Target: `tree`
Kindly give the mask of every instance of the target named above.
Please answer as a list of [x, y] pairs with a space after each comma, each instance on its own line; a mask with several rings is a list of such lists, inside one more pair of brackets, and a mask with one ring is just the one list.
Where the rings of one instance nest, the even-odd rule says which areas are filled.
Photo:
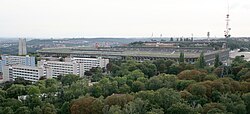
[[42, 99], [38, 96], [40, 95], [31, 95], [27, 96], [25, 101], [24, 102], [27, 107], [28, 105], [28, 107], [33, 109], [33, 108], [38, 106], [42, 106], [43, 102], [42, 104]]
[[57, 112], [53, 104], [47, 103], [42, 107], [42, 110], [43, 114], [56, 114]]
[[123, 94], [130, 93], [131, 88], [129, 88], [131, 87], [126, 84], [122, 85], [120, 88], [119, 86], [118, 93]]
[[146, 86], [147, 84], [147, 89], [151, 90], [155, 90], [159, 89], [163, 87], [168, 88], [175, 88], [177, 81], [177, 79], [175, 75], [160, 74], [160, 75], [150, 78], [148, 82], [147, 80]]
[[113, 69], [113, 64], [112, 63], [108, 63], [106, 67], [109, 74]]
[[178, 90], [182, 90], [186, 89], [189, 85], [193, 84], [196, 82], [193, 80], [178, 80], [177, 82], [176, 89]]
[[157, 90], [155, 94], [155, 97], [156, 103], [164, 109], [164, 112], [167, 112], [167, 109], [173, 104], [177, 102], [180, 102], [181, 101], [181, 97], [180, 94], [172, 89], [169, 89], [163, 88], [158, 90]]
[[167, 68], [167, 67], [164, 60], [160, 59], [159, 60], [155, 60], [153, 63], [156, 65], [158, 73], [162, 73], [166, 72]]
[[205, 61], [204, 54], [203, 51], [200, 55], [200, 57], [198, 59], [197, 63], [197, 67], [202, 69], [205, 68], [206, 64]]
[[108, 78], [103, 78], [103, 79], [99, 81], [98, 85], [100, 86], [102, 93], [103, 96], [106, 97], [113, 94], [113, 93], [117, 93], [118, 89], [118, 82], [116, 81], [112, 81]]
[[112, 105], [109, 109], [107, 113], [103, 113], [106, 114], [123, 114], [123, 112], [120, 106], [116, 105]]
[[52, 78], [53, 79], [46, 79], [45, 82], [45, 86], [46, 88], [51, 87], [57, 84], [58, 83], [57, 80]]
[[38, 106], [34, 108], [33, 107], [32, 114], [43, 114], [42, 109]]
[[96, 99], [96, 98], [88, 96], [84, 96], [84, 97], [77, 99], [73, 101], [72, 102], [70, 106], [70, 110], [71, 114], [91, 114], [93, 113], [93, 109], [92, 111], [91, 106]]
[[209, 74], [205, 76], [204, 79], [204, 80], [208, 80], [212, 81], [217, 79], [219, 78], [215, 75], [213, 74]]
[[250, 93], [247, 93], [242, 96], [242, 97], [244, 101], [244, 102], [246, 105], [247, 113], [249, 114], [250, 112]]
[[16, 98], [17, 100], [18, 96], [25, 95], [27, 94], [26, 89], [24, 85], [17, 84], [13, 84], [10, 88], [7, 89], [7, 96], [11, 98]]
[[0, 90], [0, 97], [1, 97], [5, 98], [7, 93], [7, 92], [1, 89]]
[[25, 79], [21, 77], [17, 77], [14, 82], [14, 84], [19, 84], [26, 85], [30, 85], [32, 83], [30, 81], [26, 80]]
[[95, 84], [89, 88], [89, 93], [90, 91], [91, 96], [98, 97], [100, 97], [102, 94], [103, 93], [102, 88], [100, 85], [96, 84]]
[[181, 80], [194, 80], [198, 82], [199, 82], [203, 81], [206, 75], [206, 73], [198, 70], [187, 70], [183, 71], [176, 76]]
[[146, 113], [148, 109], [148, 104], [149, 106], [148, 101], [144, 101], [139, 98], [138, 98], [136, 99], [133, 101], [132, 101], [125, 105], [124, 109], [123, 109], [125, 114], [146, 114]]
[[69, 110], [70, 106], [69, 102], [64, 102], [60, 110], [61, 112], [61, 114], [70, 114], [70, 108]]
[[220, 64], [219, 54], [216, 54], [215, 57], [214, 67], [216, 68], [221, 65]]
[[158, 109], [154, 108], [152, 109], [145, 114], [164, 114], [164, 112], [162, 108]]
[[184, 53], [182, 52], [181, 51], [179, 61], [180, 63], [184, 63], [185, 62]]
[[29, 85], [27, 89], [28, 94], [31, 95], [40, 95], [40, 91], [39, 87], [33, 85]]
[[110, 96], [108, 96], [105, 100], [105, 105], [112, 106], [113, 105], [117, 105], [123, 107], [125, 107], [123, 106], [134, 99], [135, 98], [131, 95], [127, 94], [114, 94]]
[[88, 90], [88, 82], [85, 80], [79, 80], [75, 82], [74, 82], [67, 88], [61, 88], [60, 90], [60, 94], [58, 94], [62, 96], [60, 97], [59, 95], [60, 99], [61, 97], [63, 101], [61, 102], [69, 101], [73, 99], [77, 99], [80, 96], [82, 96], [86, 94]]
[[173, 89], [162, 88], [158, 90], [154, 92], [155, 91], [142, 91], [138, 92], [135, 96], [137, 97], [135, 98], [141, 98], [143, 100], [147, 100], [151, 103], [148, 103], [156, 106], [158, 106], [164, 109], [164, 112], [167, 112], [167, 109], [173, 104], [177, 102], [180, 102], [182, 100], [179, 92], [174, 91]]
[[103, 74], [103, 69], [99, 67], [95, 67], [91, 69], [90, 70], [89, 72], [85, 72], [87, 76], [89, 76], [91, 79], [91, 81], [96, 82], [101, 80], [104, 75]]
[[152, 77], [156, 75], [157, 71], [157, 68], [155, 64], [154, 64], [150, 61], [144, 61], [143, 63], [139, 63], [136, 65], [138, 69], [139, 68], [147, 77]]
[[30, 109], [28, 107], [24, 106], [19, 108], [15, 111], [15, 114], [30, 114]]
[[63, 85], [70, 85], [78, 80], [79, 80], [79, 76], [78, 75], [68, 74], [64, 76], [62, 76], [61, 81]]
[[92, 114], [103, 114], [102, 111], [102, 110], [104, 107], [104, 101], [103, 97], [100, 97], [96, 99], [91, 105], [91, 110], [93, 111]]
[[204, 85], [198, 84], [193, 84], [188, 87], [188, 91], [194, 95], [201, 96], [205, 96], [206, 95], [206, 91], [207, 89]]
[[97, 82], [101, 80], [104, 75], [101, 73], [94, 73], [91, 78], [92, 83], [93, 82]]
[[2, 114], [14, 114], [13, 110], [9, 107], [5, 107], [2, 112], [4, 113]]
[[145, 76], [144, 73], [139, 70], [134, 70], [133, 72], [129, 73], [128, 77], [127, 75], [128, 79], [134, 80], [134, 81], [141, 77], [144, 77]]
[[159, 79], [161, 78], [156, 77], [153, 77], [151, 78], [150, 78], [147, 84], [147, 89], [152, 90], [156, 90], [162, 87], [163, 85], [163, 81]]
[[153, 65], [154, 63], [157, 69], [158, 74], [161, 73], [168, 73], [170, 69], [170, 66], [175, 62], [171, 60], [167, 60], [159, 59], [154, 61], [153, 60]]
[[248, 61], [244, 60], [244, 58], [240, 56], [236, 56], [232, 63], [232, 67], [239, 66], [245, 65], [244, 64]]
[[246, 114], [246, 105], [245, 105], [243, 100], [241, 99], [240, 95], [236, 94], [226, 94], [220, 97], [220, 103], [224, 105], [226, 108], [227, 112], [230, 112], [236, 114]]
[[139, 81], [134, 81], [132, 85], [132, 90], [133, 92], [137, 92], [145, 89], [145, 84]]
[[182, 103], [175, 103], [177, 104], [173, 104], [169, 109], [168, 107], [167, 113], [170, 114], [194, 114], [194, 112], [195, 114], [194, 109], [192, 109], [189, 105]]
[[9, 99], [5, 99], [2, 101], [0, 101], [0, 106], [6, 107], [4, 108], [10, 107], [12, 110], [13, 111], [17, 110], [18, 108], [23, 106], [22, 102], [17, 99], [11, 98], [7, 98]]
[[205, 114], [210, 113], [208, 114], [221, 113], [225, 113], [226, 111], [226, 110], [225, 106], [219, 103], [207, 103], [209, 104], [205, 104], [203, 107], [203, 113]]

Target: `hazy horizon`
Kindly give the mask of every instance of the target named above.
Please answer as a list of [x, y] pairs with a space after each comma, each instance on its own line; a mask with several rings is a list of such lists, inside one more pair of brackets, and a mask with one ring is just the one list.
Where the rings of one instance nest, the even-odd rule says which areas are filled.
[[[0, 27], [0, 37], [29, 38], [77, 38], [81, 37], [90, 38], [110, 38], [150, 38], [152, 35], [157, 38], [161, 36], [166, 37], [192, 37], [191, 33], [195, 37], [206, 37], [207, 32], [210, 32], [210, 37], [223, 38], [226, 23], [225, 19], [227, 12], [227, 0], [212, 0], [208, 1], [194, 0], [185, 1], [177, 0], [97, 0], [0, 0]], [[250, 27], [250, 17], [249, 13], [250, 9], [250, 1], [246, 0], [229, 0], [230, 8], [230, 26], [232, 29], [231, 33], [232, 37], [246, 37], [250, 36], [249, 25]]]

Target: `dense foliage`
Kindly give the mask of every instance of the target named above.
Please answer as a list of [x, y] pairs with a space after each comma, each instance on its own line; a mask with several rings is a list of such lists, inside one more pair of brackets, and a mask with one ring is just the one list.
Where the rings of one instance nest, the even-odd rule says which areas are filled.
[[240, 49], [245, 48], [250, 49], [250, 45], [249, 41], [237, 40], [237, 38], [235, 39], [229, 39], [227, 40], [228, 44], [228, 47], [233, 50], [234, 49]]
[[0, 91], [0, 114], [82, 114], [194, 114], [199, 113], [206, 114], [223, 113], [250, 114], [250, 62], [244, 61], [241, 57], [237, 57], [230, 66], [225, 67], [218, 64], [214, 67], [204, 66], [202, 58], [195, 64], [188, 64], [184, 62], [177, 63], [173, 61], [166, 60], [162, 60], [138, 62], [132, 60], [122, 61], [114, 61], [107, 65], [107, 69], [95, 68], [87, 73], [87, 77], [92, 77], [91, 80], [96, 82], [89, 83], [87, 79], [74, 75], [69, 75], [61, 76], [56, 79], [45, 79], [32, 84], [22, 79], [18, 79], [13, 82], [8, 82], [2, 85]]

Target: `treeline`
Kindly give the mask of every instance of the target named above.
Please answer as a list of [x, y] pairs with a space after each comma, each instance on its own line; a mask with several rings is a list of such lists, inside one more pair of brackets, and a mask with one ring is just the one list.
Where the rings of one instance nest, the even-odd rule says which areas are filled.
[[236, 49], [240, 49], [245, 48], [250, 49], [250, 45], [249, 41], [240, 41], [236, 39], [227, 39], [228, 43], [228, 46], [231, 50]]
[[[1, 47], [0, 50], [0, 54], [14, 55], [18, 55], [18, 45], [13, 45], [9, 47]], [[41, 49], [42, 48], [35, 47], [29, 48], [28, 46], [27, 51], [29, 53], [36, 53], [36, 51]]]
[[74, 75], [69, 75], [61, 76], [55, 79], [43, 79], [33, 84], [19, 78], [13, 82], [8, 82], [2, 85], [0, 91], [0, 114], [86, 114], [199, 114], [197, 113], [206, 114], [222, 113], [235, 114], [250, 114], [250, 62], [245, 61], [242, 57], [237, 57], [233, 62], [231, 66], [225, 66], [220, 64], [215, 67], [205, 66], [201, 58], [196, 64], [188, 64], [184, 62], [177, 63], [173, 61], [166, 60], [162, 60], [138, 62], [132, 60], [120, 61], [114, 61], [107, 65], [107, 69], [95, 68], [88, 72], [88, 77], [92, 77], [91, 80], [96, 82], [89, 83], [87, 79]]

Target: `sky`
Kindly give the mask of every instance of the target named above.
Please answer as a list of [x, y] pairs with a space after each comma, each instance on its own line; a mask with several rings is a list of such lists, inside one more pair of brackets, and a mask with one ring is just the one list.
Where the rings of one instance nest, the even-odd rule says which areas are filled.
[[[210, 33], [210, 37], [223, 37], [226, 24], [225, 20], [228, 10], [227, 0], [0, 0], [0, 37], [16, 37], [39, 38], [55, 38], [100, 37], [152, 37], [150, 36], [158, 37], [162, 34], [163, 37], [191, 37], [192, 33], [194, 37], [206, 37], [208, 31]], [[250, 36], [250, 0], [229, 0], [230, 8], [230, 27], [232, 28], [231, 35], [237, 37], [246, 36]]]

